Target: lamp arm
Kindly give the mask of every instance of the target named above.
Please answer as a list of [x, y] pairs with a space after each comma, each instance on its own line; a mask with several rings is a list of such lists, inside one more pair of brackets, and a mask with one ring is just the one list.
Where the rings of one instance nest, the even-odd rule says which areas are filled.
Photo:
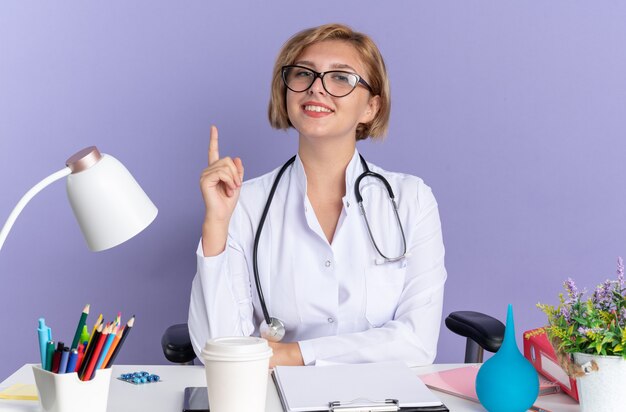
[[54, 173], [42, 180], [29, 190], [20, 200], [12, 211], [3, 227], [0, 231], [0, 251], [8, 235], [8, 234], [19, 215], [31, 199], [42, 190], [54, 182], [63, 178], [72, 173], [69, 167], [65, 167], [65, 168]]

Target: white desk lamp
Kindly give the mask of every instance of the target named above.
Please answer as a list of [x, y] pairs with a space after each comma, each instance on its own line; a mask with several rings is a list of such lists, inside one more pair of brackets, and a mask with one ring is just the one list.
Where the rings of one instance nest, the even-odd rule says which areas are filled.
[[26, 193], [13, 210], [0, 232], [0, 251], [15, 221], [28, 202], [40, 191], [52, 183], [67, 176], [67, 194], [76, 218], [90, 250], [95, 251], [102, 251], [118, 245], [135, 236], [148, 226], [156, 217], [158, 210], [125, 167], [115, 158], [106, 154], [101, 154], [94, 145], [76, 153], [67, 160], [65, 168], [45, 178]]

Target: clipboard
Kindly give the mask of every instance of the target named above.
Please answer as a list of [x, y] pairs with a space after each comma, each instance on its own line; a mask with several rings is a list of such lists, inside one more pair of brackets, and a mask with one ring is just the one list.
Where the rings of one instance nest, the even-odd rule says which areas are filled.
[[448, 412], [447, 408], [403, 362], [384, 362], [382, 363], [358, 364], [323, 366], [278, 366], [274, 368], [272, 375], [284, 412], [441, 412]]

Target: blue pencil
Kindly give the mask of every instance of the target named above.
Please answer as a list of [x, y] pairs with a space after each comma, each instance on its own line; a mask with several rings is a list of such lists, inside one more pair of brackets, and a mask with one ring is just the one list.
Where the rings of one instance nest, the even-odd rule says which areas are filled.
[[94, 371], [100, 369], [105, 359], [118, 330], [118, 326], [116, 326], [112, 332], [109, 335], [106, 340], [102, 349]]

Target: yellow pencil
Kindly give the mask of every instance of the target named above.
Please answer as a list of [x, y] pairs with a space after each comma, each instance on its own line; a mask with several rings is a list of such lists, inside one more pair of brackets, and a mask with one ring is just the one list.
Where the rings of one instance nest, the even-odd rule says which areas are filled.
[[104, 315], [100, 314], [94, 326], [91, 334], [86, 348], [84, 353], [87, 353], [87, 351], [90, 347], [93, 340], [93, 337], [96, 331], [100, 325], [103, 321], [103, 316]]

